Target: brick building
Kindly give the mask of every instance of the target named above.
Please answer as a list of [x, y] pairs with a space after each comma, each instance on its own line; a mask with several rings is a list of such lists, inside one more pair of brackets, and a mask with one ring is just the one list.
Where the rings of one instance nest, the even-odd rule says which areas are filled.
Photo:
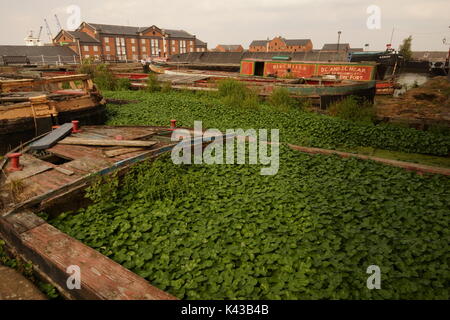
[[219, 52], [243, 52], [244, 50], [245, 49], [241, 46], [243, 45], [227, 45], [219, 44], [214, 50], [214, 51]]
[[99, 24], [83, 22], [77, 30], [73, 31], [61, 30], [53, 40], [54, 44], [58, 44], [63, 46], [67, 46], [84, 58], [93, 57], [98, 59], [109, 60], [135, 61], [143, 59], [162, 57], [168, 57], [168, 55], [192, 52], [202, 52], [207, 51], [207, 44], [199, 40], [193, 35], [183, 30], [161, 29], [156, 26], [144, 27], [138, 27], [114, 25]]
[[280, 36], [270, 40], [255, 40], [250, 44], [249, 51], [252, 52], [309, 52], [313, 50], [313, 45], [311, 39], [286, 39]]

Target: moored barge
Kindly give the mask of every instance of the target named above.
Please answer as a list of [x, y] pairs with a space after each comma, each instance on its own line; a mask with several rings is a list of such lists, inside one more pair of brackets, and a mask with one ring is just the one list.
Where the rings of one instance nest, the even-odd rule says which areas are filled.
[[37, 78], [29, 79], [16, 79], [0, 78], [0, 155], [20, 144], [51, 130], [53, 126], [76, 119], [82, 124], [102, 124], [106, 119], [105, 101], [88, 75], [75, 75]]

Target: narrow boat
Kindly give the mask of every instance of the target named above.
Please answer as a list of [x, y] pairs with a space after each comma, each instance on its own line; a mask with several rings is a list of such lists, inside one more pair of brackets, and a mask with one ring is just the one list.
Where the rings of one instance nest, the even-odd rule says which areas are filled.
[[[173, 148], [177, 142], [172, 142], [170, 137], [176, 124], [172, 119], [171, 127], [109, 126], [79, 126], [77, 122], [64, 124], [50, 132], [21, 145], [7, 155], [0, 163], [0, 238], [23, 259], [32, 263], [35, 271], [55, 286], [65, 298], [72, 299], [136, 300], [151, 299], [175, 299], [173, 296], [153, 286], [146, 280], [103, 255], [50, 225], [36, 214], [42, 212], [54, 216], [86, 206], [89, 202], [84, 196], [85, 190], [98, 177], [114, 173], [121, 177], [133, 165], [142, 161], [155, 158]], [[67, 288], [67, 268], [74, 265], [79, 266], [82, 273], [80, 290], [71, 290]], [[199, 144], [202, 148], [215, 139], [214, 135], [191, 139], [192, 146]]]
[[0, 153], [4, 153], [21, 143], [51, 130], [53, 126], [76, 119], [82, 124], [103, 124], [106, 116], [105, 101], [88, 75], [80, 74], [75, 75], [26, 79], [12, 79], [4, 78], [0, 80]]
[[[159, 81], [171, 83], [172, 88], [196, 91], [217, 91], [218, 82], [225, 79], [232, 79], [243, 82], [247, 86], [255, 89], [258, 94], [265, 97], [271, 94], [274, 89], [278, 87], [282, 87], [287, 89], [294, 98], [305, 98], [311, 100], [314, 105], [318, 105], [322, 109], [326, 109], [331, 104], [344, 98], [352, 95], [362, 98], [368, 101], [373, 102], [376, 91], [376, 81], [365, 81], [343, 80], [335, 75], [325, 75], [306, 78], [293, 78], [257, 77], [253, 76], [245, 77], [238, 74], [230, 74], [210, 72], [200, 72], [189, 70], [183, 70], [179, 71], [167, 71], [163, 74], [157, 76]], [[130, 79], [132, 88], [145, 88], [146, 84], [147, 74], [142, 74], [122, 73], [115, 76], [121, 79], [125, 77]]]
[[[176, 143], [170, 137], [176, 127], [176, 122], [172, 119], [170, 127], [130, 126], [79, 126], [75, 123], [66, 123], [46, 134], [31, 140], [12, 151], [0, 164], [0, 237], [17, 256], [33, 264], [33, 270], [56, 287], [66, 299], [137, 300], [175, 300], [173, 296], [155, 287], [142, 277], [110, 259], [101, 253], [64, 233], [48, 223], [37, 214], [44, 212], [52, 218], [63, 213], [70, 214], [88, 205], [89, 201], [84, 196], [86, 189], [101, 176], [115, 173], [119, 179], [135, 164], [145, 160], [150, 160], [172, 150]], [[311, 154], [336, 154], [344, 158], [353, 157], [380, 162], [412, 171], [450, 175], [450, 170], [391, 160], [330, 150], [288, 145], [291, 149]], [[191, 147], [205, 147], [209, 143], [219, 137], [226, 139], [244, 138], [217, 134], [204, 135], [200, 138], [196, 138], [194, 129], [184, 128], [194, 138], [190, 140]], [[81, 273], [79, 290], [70, 290], [67, 285], [68, 278], [72, 274], [73, 266], [78, 266]]]

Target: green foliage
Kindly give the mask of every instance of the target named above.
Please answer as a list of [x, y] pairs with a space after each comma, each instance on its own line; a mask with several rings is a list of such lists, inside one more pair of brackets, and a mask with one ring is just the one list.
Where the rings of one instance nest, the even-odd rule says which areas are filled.
[[101, 64], [95, 63], [94, 58], [87, 58], [82, 61], [81, 65], [77, 69], [78, 73], [87, 74], [92, 78], [94, 82], [100, 90], [111, 90], [109, 91], [118, 90], [124, 90], [127, 84], [125, 80], [120, 79], [116, 79], [112, 72], [108, 68], [107, 64]]
[[259, 107], [260, 101], [256, 90], [248, 87], [242, 82], [237, 80], [231, 79], [226, 79], [218, 82], [218, 88], [219, 96], [222, 97], [222, 101], [225, 106], [233, 108], [240, 108], [255, 109]]
[[171, 91], [172, 90], [172, 86], [171, 82], [167, 81], [162, 83], [161, 91], [166, 93]]
[[[59, 228], [145, 278], [159, 288], [185, 299], [450, 299], [448, 263], [450, 254], [447, 248], [449, 236], [450, 178], [442, 176], [421, 176], [411, 172], [373, 162], [354, 159], [342, 159], [335, 156], [308, 155], [282, 147], [279, 173], [274, 176], [260, 176], [259, 165], [174, 165], [169, 156], [135, 166], [119, 184], [116, 178], [102, 182], [102, 188], [88, 193], [96, 203], [76, 214], [63, 215], [50, 222]], [[381, 266], [382, 290], [368, 290], [366, 268], [371, 265]]]
[[333, 103], [328, 109], [328, 113], [333, 116], [339, 117], [339, 118], [355, 122], [366, 122], [371, 123], [375, 118], [375, 112], [374, 108], [372, 104], [366, 101], [362, 101], [354, 96], [350, 96], [338, 102]]
[[251, 128], [280, 129], [281, 141], [301, 145], [333, 149], [343, 146], [348, 147], [355, 147], [364, 146], [387, 150], [436, 155], [447, 155], [450, 151], [450, 136], [387, 125], [377, 125], [361, 123], [356, 123], [338, 118], [307, 112], [295, 108], [286, 112], [279, 112], [272, 107], [261, 103], [257, 109], [241, 108], [231, 108], [224, 104], [221, 97], [216, 97], [211, 94], [194, 94], [190, 92], [178, 92], [147, 94], [141, 91], [130, 92], [104, 92], [105, 97], [128, 100], [139, 100], [139, 103], [118, 106], [114, 105], [108, 105], [108, 114], [113, 114], [108, 123], [112, 125], [150, 125], [167, 126], [169, 119], [176, 119], [181, 126], [192, 127], [195, 120], [202, 120], [204, 128], [215, 128], [222, 130], [233, 128], [247, 129]]
[[148, 78], [146, 84], [147, 84], [146, 91], [151, 92], [156, 92], [161, 91], [161, 84], [158, 79], [156, 74], [154, 73], [150, 73], [148, 76]]
[[400, 46], [399, 50], [400, 54], [402, 54], [406, 62], [412, 59], [412, 51], [411, 47], [412, 43], [412, 36], [407, 37], [409, 38], [405, 38]]
[[274, 89], [269, 97], [269, 103], [277, 110], [285, 112], [293, 108], [298, 107], [299, 107], [299, 103], [297, 102], [295, 98], [291, 97], [289, 92], [286, 88], [278, 87], [274, 88]]
[[95, 63], [93, 58], [91, 56], [90, 58], [86, 58], [82, 60], [81, 64], [78, 66], [77, 71], [78, 73], [82, 74], [86, 74], [93, 78], [95, 77], [95, 73], [97, 64]]
[[107, 65], [105, 64], [98, 64], [95, 70], [94, 76], [93, 80], [100, 90], [116, 90], [117, 86], [117, 80], [114, 76], [112, 72], [109, 70]]
[[116, 90], [129, 90], [131, 87], [131, 82], [129, 78], [118, 78], [116, 82]]

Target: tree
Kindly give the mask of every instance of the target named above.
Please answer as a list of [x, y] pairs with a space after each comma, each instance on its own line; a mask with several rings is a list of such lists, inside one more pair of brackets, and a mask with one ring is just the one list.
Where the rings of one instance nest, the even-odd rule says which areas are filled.
[[412, 36], [407, 37], [409, 38], [404, 39], [402, 45], [400, 45], [399, 51], [403, 56], [405, 60], [406, 61], [411, 60], [412, 56], [411, 44], [412, 42]]

